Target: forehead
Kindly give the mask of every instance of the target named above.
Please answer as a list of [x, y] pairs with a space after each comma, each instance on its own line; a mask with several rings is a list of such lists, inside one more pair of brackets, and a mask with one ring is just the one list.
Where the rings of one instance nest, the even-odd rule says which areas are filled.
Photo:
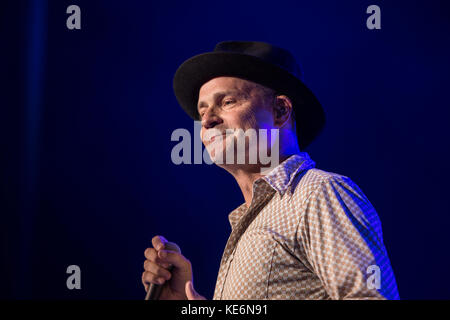
[[205, 97], [218, 91], [226, 91], [230, 90], [243, 91], [249, 91], [253, 88], [255, 84], [253, 82], [246, 80], [234, 77], [216, 77], [203, 84], [199, 91], [199, 99]]

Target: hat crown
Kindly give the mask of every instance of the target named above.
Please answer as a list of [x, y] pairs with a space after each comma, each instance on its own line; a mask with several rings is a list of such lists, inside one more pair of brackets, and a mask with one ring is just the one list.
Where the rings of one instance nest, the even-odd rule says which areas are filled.
[[224, 41], [218, 43], [215, 47], [214, 52], [229, 52], [250, 55], [272, 64], [276, 65], [300, 79], [302, 79], [302, 72], [294, 56], [288, 51], [284, 49], [265, 42], [255, 41]]

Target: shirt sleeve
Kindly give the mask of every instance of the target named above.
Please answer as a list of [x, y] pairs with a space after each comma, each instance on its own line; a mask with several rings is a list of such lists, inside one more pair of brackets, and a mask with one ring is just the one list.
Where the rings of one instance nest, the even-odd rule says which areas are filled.
[[298, 234], [300, 244], [303, 248], [313, 272], [319, 277], [331, 299], [399, 299], [395, 278], [390, 263], [382, 238], [381, 222], [374, 208], [356, 184], [347, 177], [335, 175], [324, 178], [306, 201], [304, 213], [301, 217]]

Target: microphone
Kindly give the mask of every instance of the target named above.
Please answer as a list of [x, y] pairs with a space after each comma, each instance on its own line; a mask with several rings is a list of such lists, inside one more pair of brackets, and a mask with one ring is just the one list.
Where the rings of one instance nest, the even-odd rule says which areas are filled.
[[[159, 300], [162, 290], [165, 284], [165, 283], [162, 285], [151, 283], [150, 282], [148, 290], [145, 297], [145, 300]], [[176, 252], [181, 254], [181, 251], [178, 245], [172, 242], [167, 242], [164, 246], [164, 250]], [[171, 272], [174, 266], [170, 265], [169, 269], [168, 267], [169, 272]]]

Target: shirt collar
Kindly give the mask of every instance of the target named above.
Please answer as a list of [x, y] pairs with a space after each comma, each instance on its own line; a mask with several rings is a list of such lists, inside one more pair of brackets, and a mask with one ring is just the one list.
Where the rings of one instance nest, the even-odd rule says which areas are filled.
[[[300, 152], [300, 153], [292, 155], [280, 164], [274, 168], [267, 174], [254, 182], [253, 189], [255, 191], [260, 188], [267, 189], [262, 185], [264, 182], [274, 190], [280, 194], [280, 197], [282, 197], [296, 175], [302, 171], [315, 167], [315, 163], [306, 152]], [[234, 227], [241, 217], [248, 209], [245, 202], [230, 213], [228, 217], [232, 228]]]
[[306, 152], [300, 152], [300, 153], [292, 155], [268, 173], [268, 174], [261, 178], [265, 181], [282, 196], [283, 196], [293, 179], [299, 172], [315, 167], [315, 163], [309, 156]]

